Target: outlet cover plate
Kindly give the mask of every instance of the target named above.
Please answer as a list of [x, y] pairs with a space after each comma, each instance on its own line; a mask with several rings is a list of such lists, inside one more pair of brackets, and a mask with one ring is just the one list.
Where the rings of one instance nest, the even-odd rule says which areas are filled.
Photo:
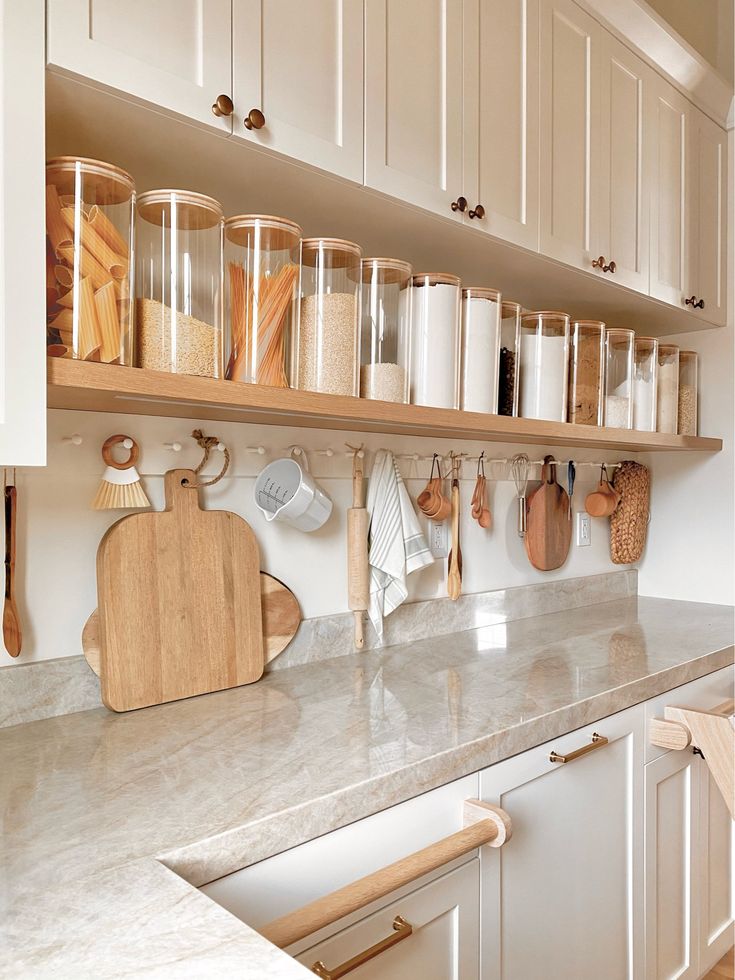
[[578, 512], [576, 526], [576, 545], [579, 547], [587, 547], [591, 545], [591, 517], [585, 512]]
[[448, 544], [447, 521], [441, 522], [429, 521], [429, 544], [430, 550], [433, 556], [438, 559], [445, 558], [448, 556]]

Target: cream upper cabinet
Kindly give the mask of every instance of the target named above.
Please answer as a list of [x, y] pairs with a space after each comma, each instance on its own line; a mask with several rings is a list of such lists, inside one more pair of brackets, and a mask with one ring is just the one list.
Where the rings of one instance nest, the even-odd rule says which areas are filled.
[[[643, 711], [637, 706], [491, 767], [481, 774], [481, 799], [503, 806], [513, 818], [513, 838], [499, 850], [483, 849], [481, 857], [481, 975], [484, 980], [517, 980], [521, 978], [590, 978], [610, 980], [642, 976]], [[551, 751], [567, 757], [568, 762], [551, 762]], [[594, 731], [609, 741], [593, 743]], [[593, 750], [581, 755], [573, 754], [594, 744]]]
[[0, 466], [44, 465], [46, 460], [46, 431], [45, 292], [44, 138], [43, 125], [44, 99], [43, 0], [30, 0], [26, 3], [3, 3], [0, 7], [0, 143], [4, 149], [0, 157], [0, 368]]
[[442, 215], [461, 217], [460, 210], [452, 210], [451, 205], [468, 192], [463, 186], [462, 153], [463, 105], [462, 0], [366, 0], [365, 35], [365, 182], [367, 186]]
[[[233, 75], [234, 133], [239, 137], [353, 181], [363, 183], [363, 0], [233, 0]], [[254, 114], [250, 111], [262, 112], [264, 123]]]
[[695, 298], [695, 303], [704, 302], [704, 307], [695, 307], [698, 314], [708, 321], [724, 326], [726, 318], [726, 292], [727, 274], [726, 259], [727, 237], [726, 201], [727, 189], [727, 133], [696, 108], [690, 107], [690, 122], [689, 158], [691, 166], [690, 195], [689, 201], [691, 242], [688, 252], [689, 263], [686, 290], [689, 299]]
[[594, 195], [592, 201], [592, 244], [597, 253], [616, 265], [612, 274], [598, 270], [598, 275], [610, 275], [617, 282], [647, 294], [649, 287], [649, 207], [644, 160], [644, 142], [645, 100], [650, 71], [644, 63], [611, 35], [603, 31], [599, 54], [601, 60], [600, 77], [600, 112], [593, 118], [592, 131], [593, 144], [599, 146], [599, 155], [596, 159], [599, 172], [593, 175]]
[[658, 76], [652, 76], [647, 115], [650, 193], [650, 295], [677, 306], [682, 304], [689, 277], [688, 264], [688, 248], [691, 236], [690, 219], [691, 210], [688, 204], [688, 188], [690, 180], [689, 135], [691, 108], [686, 99], [674, 88]]
[[646, 980], [695, 980], [698, 976], [698, 923], [697, 918], [699, 877], [694, 873], [693, 859], [697, 848], [698, 800], [696, 781], [695, 759], [690, 750], [668, 753], [645, 766], [645, 860]]
[[542, 253], [575, 266], [591, 270], [592, 253], [597, 250], [592, 227], [592, 201], [599, 192], [599, 146], [594, 144], [596, 134], [593, 121], [600, 113], [602, 27], [571, 0], [548, 0], [541, 5], [541, 105], [540, 143], [541, 165], [541, 216], [540, 245]]
[[215, 116], [212, 107], [219, 95], [231, 97], [231, 2], [225, 0], [125, 0], [47, 0], [47, 60], [49, 64], [125, 92], [135, 97], [227, 132], [231, 132], [231, 119], [228, 115]]
[[[538, 0], [464, 0], [464, 191], [470, 204], [465, 220], [503, 239], [536, 251], [539, 244], [539, 74], [538, 47], [539, 10]], [[471, 216], [478, 203], [484, 210], [484, 216]]]

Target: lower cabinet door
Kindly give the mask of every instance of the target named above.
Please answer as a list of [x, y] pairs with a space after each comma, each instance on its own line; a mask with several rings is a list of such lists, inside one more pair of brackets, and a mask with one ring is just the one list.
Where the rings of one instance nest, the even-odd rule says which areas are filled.
[[694, 858], [697, 851], [698, 797], [696, 758], [691, 751], [670, 752], [645, 766], [645, 855], [646, 877], [645, 892], [646, 914], [646, 980], [694, 980], [699, 976], [698, 929], [699, 876], [694, 872]]
[[704, 760], [695, 756], [695, 764], [699, 777], [700, 820], [695, 861], [699, 883], [699, 974], [703, 975], [717, 963], [731, 947], [735, 939], [735, 917], [733, 879], [733, 839], [735, 827], [722, 796]]
[[[643, 711], [641, 705], [605, 719], [485, 770], [481, 775], [481, 799], [504, 807], [513, 819], [513, 837], [499, 850], [481, 849], [481, 963], [483, 980], [637, 980], [642, 974]], [[568, 761], [551, 761], [552, 752]], [[608, 740], [593, 739], [594, 732]]]
[[[311, 970], [318, 962], [324, 965], [323, 975], [347, 975], [337, 969], [356, 957], [359, 964], [349, 971], [349, 977], [357, 980], [479, 980], [479, 860], [473, 857], [469, 862], [362, 919], [298, 955], [297, 959]], [[390, 945], [382, 942], [391, 939]]]

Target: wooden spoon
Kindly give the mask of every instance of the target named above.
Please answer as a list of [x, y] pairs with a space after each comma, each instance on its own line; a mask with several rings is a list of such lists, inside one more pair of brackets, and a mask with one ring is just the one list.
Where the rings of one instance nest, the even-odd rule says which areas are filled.
[[449, 599], [457, 600], [461, 594], [462, 580], [462, 561], [459, 532], [460, 504], [460, 491], [458, 474], [459, 464], [453, 460], [452, 467], [453, 472], [451, 509], [452, 513], [452, 549], [449, 556], [447, 587]]
[[19, 656], [22, 646], [22, 632], [20, 618], [17, 608], [14, 595], [15, 587], [16, 518], [17, 500], [17, 491], [15, 485], [5, 486], [4, 492], [5, 514], [5, 538], [6, 542], [5, 565], [5, 601], [3, 611], [3, 637], [5, 647], [10, 656], [15, 657]]

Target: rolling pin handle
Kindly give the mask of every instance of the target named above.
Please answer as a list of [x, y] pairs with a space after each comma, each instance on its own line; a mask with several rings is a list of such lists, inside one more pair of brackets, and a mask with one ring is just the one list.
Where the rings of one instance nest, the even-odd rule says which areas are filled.
[[362, 650], [364, 646], [363, 617], [362, 611], [354, 611], [354, 645], [357, 650]]

